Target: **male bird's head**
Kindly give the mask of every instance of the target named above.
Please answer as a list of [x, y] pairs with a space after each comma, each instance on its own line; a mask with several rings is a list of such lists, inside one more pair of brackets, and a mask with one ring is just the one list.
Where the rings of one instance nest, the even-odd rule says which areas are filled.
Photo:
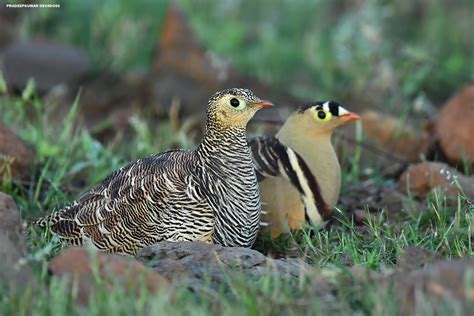
[[333, 130], [347, 122], [360, 119], [358, 115], [345, 109], [341, 104], [333, 101], [320, 101], [312, 103], [306, 104], [302, 106], [292, 115], [291, 119], [293, 124], [298, 124], [300, 128], [306, 129], [308, 133], [314, 132], [316, 134], [331, 134]]
[[258, 98], [251, 90], [238, 88], [231, 88], [216, 93], [209, 99], [207, 112], [208, 122], [218, 124], [219, 126], [233, 128], [244, 128], [257, 111], [265, 107], [269, 107], [274, 106], [272, 102]]

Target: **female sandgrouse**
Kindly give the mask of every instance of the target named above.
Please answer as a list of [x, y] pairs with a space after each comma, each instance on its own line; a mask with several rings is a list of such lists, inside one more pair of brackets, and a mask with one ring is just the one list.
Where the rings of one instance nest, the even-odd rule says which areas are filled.
[[208, 102], [206, 130], [201, 143], [193, 150], [174, 150], [154, 155], [132, 162], [113, 173], [101, 183], [79, 198], [71, 205], [35, 222], [41, 226], [49, 225], [52, 231], [64, 242], [75, 245], [81, 245], [85, 242], [92, 242], [99, 250], [132, 255], [141, 248], [162, 240], [181, 241], [199, 241], [214, 242], [226, 246], [239, 246], [248, 247], [252, 245], [258, 232], [261, 209], [257, 180], [246, 138], [246, 124], [260, 108], [272, 106], [271, 102], [259, 99], [250, 90], [234, 88], [215, 93]]
[[270, 230], [273, 237], [293, 229], [300, 228], [308, 222], [316, 226], [321, 226], [328, 220], [339, 197], [341, 174], [339, 162], [331, 142], [332, 132], [339, 126], [349, 121], [360, 119], [358, 115], [348, 111], [338, 103], [330, 101], [328, 102], [316, 102], [302, 106], [288, 118], [278, 133], [273, 137], [261, 137], [250, 140], [251, 153], [257, 172], [261, 194], [262, 206], [265, 214], [262, 219], [263, 223], [270, 223]]

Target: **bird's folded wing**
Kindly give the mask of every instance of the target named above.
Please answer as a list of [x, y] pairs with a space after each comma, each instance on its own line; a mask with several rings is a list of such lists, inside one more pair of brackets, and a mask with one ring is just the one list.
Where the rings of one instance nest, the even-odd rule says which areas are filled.
[[190, 169], [187, 157], [188, 152], [182, 151], [171, 151], [165, 153], [152, 156], [132, 162], [113, 173], [101, 183], [79, 198], [71, 205], [60, 211], [51, 228], [61, 235], [63, 230], [70, 230], [75, 226], [93, 226], [101, 224], [107, 225], [106, 230], [111, 229], [115, 222], [130, 221], [129, 226], [133, 223], [140, 223], [148, 220], [152, 210], [164, 208], [170, 197], [177, 192], [182, 192], [186, 187], [185, 178]]
[[249, 140], [249, 146], [251, 150], [251, 154], [258, 180], [258, 181], [262, 181], [265, 177], [276, 177], [281, 175], [279, 163], [281, 144], [275, 137], [257, 137]]
[[268, 177], [275, 177], [282, 176], [289, 179], [292, 177], [293, 173], [291, 163], [287, 152], [292, 150], [280, 143], [280, 141], [275, 137], [260, 137], [249, 140], [249, 144], [252, 158], [259, 182]]

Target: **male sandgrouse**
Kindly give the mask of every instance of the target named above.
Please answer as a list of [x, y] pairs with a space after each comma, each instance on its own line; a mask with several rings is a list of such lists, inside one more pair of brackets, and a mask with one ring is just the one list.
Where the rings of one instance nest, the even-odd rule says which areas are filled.
[[81, 245], [85, 242], [92, 242], [99, 250], [132, 255], [141, 248], [162, 240], [215, 242], [225, 246], [237, 246], [248, 247], [252, 245], [258, 232], [261, 210], [258, 185], [246, 138], [246, 124], [260, 108], [272, 106], [271, 102], [259, 99], [250, 90], [234, 88], [215, 93], [208, 101], [206, 131], [201, 143], [193, 150], [173, 150], [147, 157], [130, 163], [113, 173], [101, 183], [79, 198], [69, 206], [35, 222], [41, 226], [49, 225], [53, 233], [57, 234], [62, 241], [74, 245]]
[[290, 229], [301, 228], [306, 222], [320, 227], [328, 220], [339, 197], [341, 174], [339, 162], [331, 142], [331, 136], [334, 129], [346, 122], [359, 119], [359, 116], [348, 111], [338, 103], [331, 101], [327, 102], [317, 102], [305, 105], [296, 110], [286, 121], [278, 133], [273, 137], [261, 137], [250, 140], [251, 153], [257, 172], [261, 194], [262, 208], [265, 214], [262, 218], [262, 222], [268, 223], [273, 238]]

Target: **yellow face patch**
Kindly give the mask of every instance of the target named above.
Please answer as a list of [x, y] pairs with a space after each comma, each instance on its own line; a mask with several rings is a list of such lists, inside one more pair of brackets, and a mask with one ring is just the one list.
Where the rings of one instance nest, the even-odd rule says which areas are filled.
[[328, 111], [326, 111], [322, 109], [315, 109], [313, 115], [316, 121], [321, 122], [326, 122], [331, 120], [332, 118], [332, 114]]

